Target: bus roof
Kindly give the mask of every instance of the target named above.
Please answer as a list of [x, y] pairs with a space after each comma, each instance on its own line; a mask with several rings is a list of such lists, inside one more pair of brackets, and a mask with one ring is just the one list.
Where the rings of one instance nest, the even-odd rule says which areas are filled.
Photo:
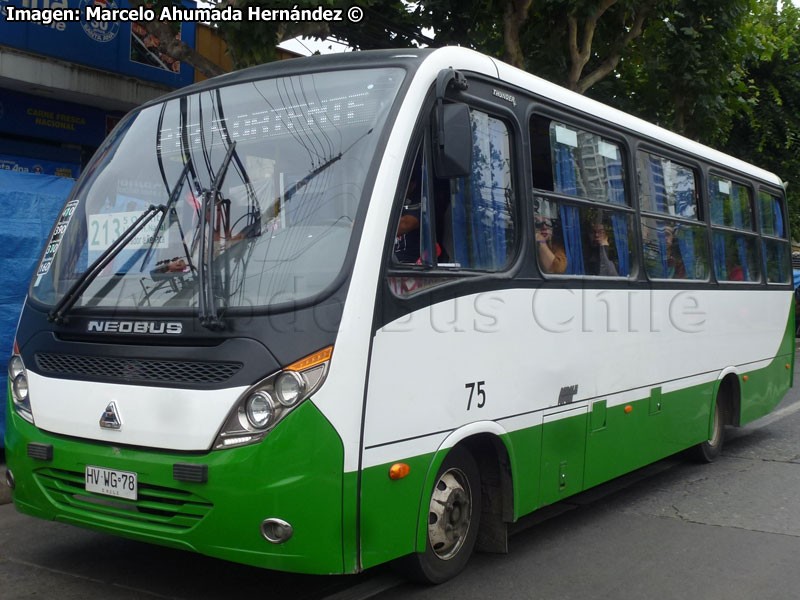
[[[446, 47], [437, 49], [421, 49], [417, 48], [348, 52], [277, 61], [225, 74], [175, 91], [145, 105], [155, 104], [174, 98], [223, 86], [261, 79], [329, 70], [397, 65], [414, 72], [425, 63], [441, 63], [440, 68], [450, 67], [470, 71], [470, 65], [485, 65], [487, 57], [496, 69], [493, 73], [479, 67], [480, 72], [568, 107], [650, 139], [658, 143], [780, 187], [783, 183], [775, 174], [602, 103], [581, 95], [500, 61], [483, 55], [471, 49], [456, 47]], [[480, 63], [475, 62], [478, 57], [482, 59]]]

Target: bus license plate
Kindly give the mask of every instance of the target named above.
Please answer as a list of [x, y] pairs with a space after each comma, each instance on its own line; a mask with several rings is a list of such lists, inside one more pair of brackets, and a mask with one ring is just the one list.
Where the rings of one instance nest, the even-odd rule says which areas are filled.
[[137, 474], [133, 472], [122, 471], [87, 465], [85, 472], [85, 491], [111, 496], [133, 500], [137, 500], [138, 489]]

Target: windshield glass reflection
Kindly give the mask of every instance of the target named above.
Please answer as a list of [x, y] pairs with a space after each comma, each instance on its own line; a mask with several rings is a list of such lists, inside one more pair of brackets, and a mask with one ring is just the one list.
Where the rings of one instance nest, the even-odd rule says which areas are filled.
[[32, 286], [34, 298], [53, 305], [75, 282], [152, 204], [162, 211], [128, 242], [88, 285], [75, 306], [122, 307], [196, 307], [200, 301], [200, 271], [207, 263], [209, 293], [216, 307], [262, 306], [302, 300], [325, 290], [341, 271], [366, 176], [384, 121], [404, 75], [401, 69], [370, 69], [353, 71], [308, 74], [233, 85], [175, 99], [140, 111], [116, 130], [93, 160], [53, 234]]

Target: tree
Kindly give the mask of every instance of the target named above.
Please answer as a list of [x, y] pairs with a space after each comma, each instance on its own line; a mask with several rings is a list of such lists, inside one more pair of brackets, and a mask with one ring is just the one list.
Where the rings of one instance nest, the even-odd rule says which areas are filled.
[[777, 0], [680, 0], [662, 20], [653, 20], [631, 47], [629, 55], [620, 62], [614, 77], [608, 77], [592, 89], [591, 95], [600, 100], [776, 173], [787, 182], [791, 221], [795, 231], [800, 231], [800, 92], [800, 12], [788, 2], [780, 8]]
[[[413, 5], [399, 0], [356, 0], [356, 5], [363, 9], [364, 17], [358, 24], [345, 21], [322, 23], [260, 20], [220, 21], [214, 24], [225, 38], [235, 69], [274, 60], [276, 45], [299, 34], [323, 39], [332, 36], [358, 49], [402, 47], [417, 45], [440, 46], [451, 44], [466, 46], [503, 59], [515, 66], [529, 69], [580, 93], [584, 92], [613, 71], [631, 42], [640, 35], [649, 17], [662, 11], [675, 0], [467, 0], [461, 3], [450, 0], [421, 0]], [[219, 73], [212, 64], [198, 56], [189, 46], [167, 34], [168, 24], [151, 21], [144, 26], [161, 41], [161, 49], [171, 56], [189, 63], [208, 75]], [[219, 0], [217, 7], [287, 9], [287, 4], [281, 0]], [[345, 10], [353, 4], [352, 0], [324, 0], [323, 7]], [[299, 0], [290, 7], [301, 10], [318, 7], [318, 2]], [[133, 0], [136, 6], [147, 0]]]
[[768, 31], [774, 38], [773, 43], [764, 46], [765, 52], [759, 59], [754, 54], [745, 65], [752, 92], [751, 110], [740, 113], [733, 119], [729, 134], [723, 146], [723, 150], [778, 174], [787, 184], [790, 227], [797, 237], [800, 227], [800, 11], [792, 5], [787, 4], [779, 11], [775, 2], [764, 2], [758, 19], [750, 22], [748, 26]]
[[582, 93], [612, 72], [632, 41], [639, 36], [648, 20], [670, 5], [672, 0], [503, 0], [496, 2], [473, 0], [455, 3], [451, 0], [421, 0], [423, 23], [434, 30], [434, 45], [456, 44], [471, 47]]
[[652, 21], [640, 39], [633, 44], [629, 57], [619, 65], [617, 78], [608, 80], [595, 94], [600, 99], [612, 101], [621, 108], [705, 143], [718, 143], [725, 140], [734, 116], [741, 111], [747, 111], [752, 100], [744, 64], [767, 40], [754, 38], [760, 36], [760, 29], [745, 27], [752, 8], [760, 4], [751, 0], [681, 0], [659, 20]]

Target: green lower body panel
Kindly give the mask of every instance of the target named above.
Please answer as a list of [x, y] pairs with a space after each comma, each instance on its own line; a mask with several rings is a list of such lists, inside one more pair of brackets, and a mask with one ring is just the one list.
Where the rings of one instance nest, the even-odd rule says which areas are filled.
[[362, 476], [361, 516], [362, 566], [366, 568], [382, 563], [415, 551], [417, 538], [417, 529], [420, 505], [429, 470], [433, 468], [434, 454], [427, 454], [401, 460], [410, 466], [409, 476], [398, 480], [389, 479], [389, 470], [393, 462], [364, 469]]
[[680, 451], [708, 439], [708, 427], [715, 385], [714, 381], [663, 394], [660, 387], [653, 388], [648, 396], [639, 400], [606, 408], [606, 400], [598, 400], [592, 404], [590, 425], [586, 440], [586, 460], [585, 487], [591, 487]]
[[[355, 544], [349, 544], [345, 558], [342, 518], [343, 449], [340, 437], [310, 401], [295, 410], [259, 444], [207, 453], [174, 453], [113, 446], [46, 434], [9, 411], [6, 438], [8, 466], [17, 480], [12, 500], [20, 511], [44, 519], [55, 520], [147, 542], [195, 551], [211, 556], [270, 569], [320, 574], [339, 573], [356, 570]], [[136, 501], [119, 500], [84, 491], [84, 476], [86, 464], [138, 473], [139, 495]], [[290, 522], [295, 534], [281, 545], [268, 542], [259, 532], [262, 520], [274, 517]], [[187, 483], [173, 479], [173, 466], [176, 462], [208, 465], [208, 483]], [[48, 462], [27, 457], [27, 444], [32, 442], [53, 445], [53, 458]]]
[[791, 385], [791, 379], [794, 362], [794, 352], [790, 354], [779, 356], [767, 367], [749, 372], [746, 381], [740, 376], [741, 404], [740, 425], [744, 425], [771, 412], [781, 400]]

